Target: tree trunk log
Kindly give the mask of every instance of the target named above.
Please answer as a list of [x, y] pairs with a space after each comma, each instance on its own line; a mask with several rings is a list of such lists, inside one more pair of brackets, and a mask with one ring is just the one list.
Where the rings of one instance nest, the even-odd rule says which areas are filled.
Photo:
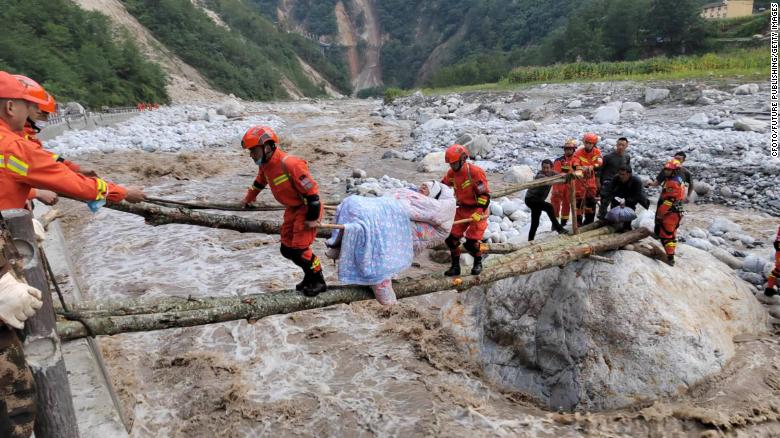
[[[230, 230], [245, 233], [280, 234], [281, 226], [281, 221], [274, 221], [256, 220], [239, 216], [218, 214], [190, 210], [183, 208], [171, 208], [151, 205], [142, 203], [138, 204], [121, 203], [107, 204], [108, 208], [142, 216], [148, 225], [157, 226], [171, 224], [183, 224]], [[318, 230], [317, 237], [330, 238], [331, 231], [323, 228]]]
[[553, 176], [534, 180], [505, 188], [505, 189], [495, 191], [491, 193], [491, 198], [495, 199], [515, 193], [527, 189], [550, 185], [561, 183], [566, 181], [567, 175], [565, 174], [559, 174]]
[[[254, 320], [273, 315], [284, 314], [375, 298], [368, 287], [345, 286], [332, 288], [316, 297], [310, 298], [295, 291], [251, 295], [240, 297], [210, 298], [196, 301], [179, 300], [175, 302], [170, 300], [156, 307], [144, 307], [155, 312], [112, 316], [98, 313], [93, 314], [86, 310], [87, 303], [78, 306], [69, 317], [81, 319], [88, 324], [95, 335], [111, 335], [128, 332], [159, 330], [176, 327], [184, 327], [245, 319]], [[647, 230], [642, 229], [583, 242], [576, 242], [569, 246], [556, 250], [529, 254], [507, 263], [498, 263], [485, 268], [479, 276], [466, 276], [455, 278], [444, 277], [439, 274], [434, 274], [415, 279], [394, 282], [393, 286], [398, 298], [404, 298], [448, 290], [462, 291], [480, 285], [557, 266], [561, 266], [594, 253], [617, 249], [650, 235]], [[80, 321], [63, 321], [58, 324], [58, 331], [65, 340], [88, 336], [87, 330]], [[140, 301], [120, 303], [110, 305], [114, 308], [138, 309]], [[205, 302], [218, 305], [211, 307], [200, 307]], [[95, 311], [101, 305], [93, 305]]]
[[2, 215], [15, 244], [23, 258], [23, 274], [27, 283], [41, 291], [43, 304], [37, 312], [25, 322], [24, 332], [25, 336], [24, 343], [25, 359], [31, 370], [36, 384], [36, 399], [37, 413], [34, 428], [35, 436], [41, 438], [78, 438], [79, 434], [67, 372], [62, 354], [60, 339], [56, 332], [56, 322], [49, 285], [34, 232], [31, 212], [21, 209], [3, 211]]

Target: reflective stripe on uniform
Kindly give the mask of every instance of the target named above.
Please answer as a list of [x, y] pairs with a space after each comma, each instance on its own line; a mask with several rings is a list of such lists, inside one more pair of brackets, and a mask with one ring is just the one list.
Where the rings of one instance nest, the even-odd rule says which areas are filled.
[[4, 155], [0, 155], [0, 168], [5, 168], [5, 159]]
[[22, 176], [27, 176], [29, 168], [28, 164], [13, 155], [9, 155], [6, 163], [6, 167], [13, 172], [18, 174]]
[[320, 261], [318, 257], [315, 257], [312, 263], [311, 268], [312, 270], [316, 270], [317, 267], [320, 266]]
[[670, 248], [676, 248], [677, 245], [676, 242], [668, 242], [663, 246]]
[[282, 174], [273, 179], [273, 184], [277, 186], [289, 180], [289, 178], [286, 174]]
[[54, 161], [58, 161], [60, 157], [58, 154], [52, 154], [52, 157]]
[[461, 186], [462, 189], [464, 189], [471, 185], [472, 181], [470, 179], [465, 181], [464, 181]]
[[673, 204], [673, 202], [669, 200], [667, 200], [663, 202], [663, 206], [664, 205], [671, 207]]
[[487, 198], [483, 197], [479, 197], [477, 200], [477, 204], [482, 205], [486, 205], [488, 201]]
[[106, 199], [107, 195], [108, 189], [107, 183], [102, 179], [97, 177], [96, 181], [97, 195], [95, 199], [95, 200], [99, 201], [105, 199]]

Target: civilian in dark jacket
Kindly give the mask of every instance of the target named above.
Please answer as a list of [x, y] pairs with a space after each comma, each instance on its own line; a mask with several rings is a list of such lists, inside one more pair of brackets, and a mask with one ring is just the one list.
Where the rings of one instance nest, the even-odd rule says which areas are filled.
[[[649, 209], [650, 203], [645, 193], [642, 181], [639, 177], [632, 175], [631, 167], [626, 166], [622, 166], [618, 172], [616, 177], [612, 180], [602, 199], [603, 205], [609, 205], [609, 210], [618, 206], [624, 206], [636, 210], [637, 205], [642, 205], [645, 209]], [[630, 222], [624, 224], [624, 230], [631, 230]], [[604, 213], [600, 218], [606, 217], [606, 207]], [[622, 203], [615, 198], [623, 198]]]
[[[533, 241], [539, 225], [541, 213], [544, 211], [550, 219], [554, 230], [561, 234], [566, 234], [566, 230], [562, 227], [555, 216], [552, 204], [545, 202], [552, 187], [548, 185], [535, 188], [528, 189], [526, 193], [525, 202], [531, 211], [531, 225], [529, 230], [528, 241]], [[552, 168], [552, 161], [546, 158], [542, 163], [542, 169], [535, 177], [535, 179], [540, 179], [556, 175]]]
[[630, 154], [626, 151], [629, 145], [628, 138], [620, 137], [616, 144], [615, 150], [603, 157], [603, 164], [600, 171], [600, 182], [601, 184], [600, 195], [602, 199], [600, 208], [599, 217], [603, 217], [606, 213], [607, 206], [609, 205], [609, 201], [605, 199], [609, 187], [612, 181], [616, 176], [619, 170], [623, 167], [630, 167]]

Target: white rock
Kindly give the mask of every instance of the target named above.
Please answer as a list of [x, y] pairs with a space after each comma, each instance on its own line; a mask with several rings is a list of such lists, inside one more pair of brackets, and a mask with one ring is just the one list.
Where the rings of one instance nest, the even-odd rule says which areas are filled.
[[637, 102], [625, 102], [622, 106], [621, 112], [626, 112], [638, 112], [637, 113], [645, 111], [645, 107], [641, 104]]
[[516, 211], [510, 215], [510, 219], [514, 222], [526, 221], [528, 219], [527, 215], [524, 211], [520, 210]]
[[423, 172], [434, 172], [438, 173], [445, 172], [449, 169], [449, 165], [445, 161], [445, 153], [444, 151], [428, 153], [420, 162], [418, 166], [418, 171]]
[[652, 104], [660, 102], [664, 100], [669, 96], [670, 92], [668, 89], [664, 89], [646, 88], [645, 91], [645, 104]]
[[726, 241], [721, 237], [717, 236], [710, 236], [708, 239], [712, 244], [718, 246], [722, 246], [726, 245]]
[[734, 89], [734, 95], [748, 95], [757, 94], [759, 91], [759, 84], [744, 84], [739, 86]]
[[740, 117], [734, 121], [733, 128], [737, 131], [744, 131], [763, 132], [767, 131], [768, 127], [768, 123], [758, 120], [747, 117]]
[[743, 261], [739, 259], [730, 254], [729, 252], [721, 248], [715, 247], [709, 251], [713, 256], [733, 269], [742, 269], [743, 265]]
[[526, 165], [520, 165], [518, 166], [513, 166], [505, 173], [503, 177], [503, 181], [508, 183], [519, 184], [523, 183], [528, 182], [534, 179], [534, 173], [530, 166]]
[[501, 203], [502, 208], [505, 216], [510, 216], [510, 218], [512, 214], [516, 212], [520, 209], [520, 206], [515, 203], [515, 202], [508, 200], [506, 201]]
[[457, 140], [456, 138], [455, 143], [460, 144], [466, 147], [469, 153], [472, 158], [479, 156], [486, 157], [494, 147], [489, 142], [487, 137], [484, 135], [467, 133], [462, 135]]
[[720, 195], [726, 198], [730, 198], [733, 196], [733, 192], [731, 188], [726, 186], [720, 188]]
[[515, 132], [533, 132], [538, 130], [539, 126], [537, 122], [530, 120], [522, 121], [515, 124], [511, 129]]
[[695, 227], [691, 229], [690, 229], [688, 234], [692, 237], [695, 238], [701, 239], [705, 239], [708, 237], [706, 231], [702, 230], [701, 228]]
[[228, 99], [219, 106], [216, 113], [229, 117], [237, 117], [243, 114], [244, 110], [243, 106], [235, 99]]
[[755, 243], [755, 239], [749, 235], [743, 234], [744, 235], [740, 235], [739, 240], [743, 245], [750, 246], [754, 244]]
[[367, 176], [367, 172], [361, 169], [356, 168], [352, 170], [352, 177], [355, 178], [366, 178]]
[[503, 218], [503, 210], [500, 204], [496, 202], [491, 202], [489, 206], [490, 212], [491, 214], [500, 218]]
[[764, 284], [764, 279], [762, 275], [752, 272], [745, 271], [740, 269], [737, 273], [739, 277], [747, 282], [758, 286]]
[[707, 196], [711, 191], [713, 187], [709, 184], [704, 182], [696, 181], [694, 183], [694, 191], [701, 197]]
[[767, 262], [767, 261], [753, 254], [749, 254], [744, 260], [742, 269], [745, 271], [763, 275]]
[[708, 125], [709, 119], [706, 114], [702, 113], [698, 113], [686, 120], [686, 124], [690, 126], [695, 126], [702, 127]]
[[623, 106], [623, 102], [619, 101], [612, 101], [603, 106], [610, 107], [612, 107], [618, 110], [620, 112]]
[[439, 118], [434, 118], [424, 123], [421, 127], [424, 131], [431, 131], [447, 129], [451, 128], [453, 126], [453, 122]]
[[593, 116], [593, 120], [595, 123], [606, 124], [613, 124], [617, 123], [620, 119], [620, 112], [616, 107], [612, 106], [603, 106], [598, 108], [595, 112]]
[[727, 219], [718, 217], [713, 221], [708, 229], [710, 233], [717, 233], [724, 234], [729, 232], [738, 233], [742, 232], [741, 226]]
[[454, 299], [441, 310], [443, 324], [461, 344], [469, 359], [481, 365], [486, 377], [500, 387], [531, 394], [551, 409], [587, 411], [618, 408], [634, 404], [638, 399], [648, 400], [677, 395], [680, 387], [690, 387], [718, 373], [735, 354], [734, 337], [739, 334], [760, 332], [768, 328], [767, 313], [753, 296], [753, 287], [733, 277], [732, 271], [706, 252], [682, 244], [677, 253], [678, 265], [670, 267], [631, 251], [617, 251], [607, 254], [616, 264], [581, 261], [527, 275], [505, 279], [484, 287], [476, 287]]
[[734, 121], [732, 120], [726, 120], [717, 124], [716, 127], [718, 129], [733, 129], [734, 127]]
[[702, 238], [693, 238], [693, 237], [686, 240], [686, 244], [694, 247], [704, 251], [709, 251], [713, 249], [713, 245], [709, 241]]
[[567, 108], [573, 109], [577, 109], [582, 107], [583, 106], [583, 102], [582, 101], [577, 99], [570, 102], [567, 106]]

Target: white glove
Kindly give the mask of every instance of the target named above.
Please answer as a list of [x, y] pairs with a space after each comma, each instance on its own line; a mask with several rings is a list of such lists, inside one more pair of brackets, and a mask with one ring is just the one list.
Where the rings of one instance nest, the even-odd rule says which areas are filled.
[[46, 231], [42, 223], [37, 219], [34, 218], [32, 219], [34, 231], [37, 243], [44, 243], [46, 236]]
[[41, 293], [38, 289], [19, 281], [9, 272], [0, 277], [0, 321], [1, 321], [17, 329], [22, 329], [25, 321], [35, 313], [42, 306]]

